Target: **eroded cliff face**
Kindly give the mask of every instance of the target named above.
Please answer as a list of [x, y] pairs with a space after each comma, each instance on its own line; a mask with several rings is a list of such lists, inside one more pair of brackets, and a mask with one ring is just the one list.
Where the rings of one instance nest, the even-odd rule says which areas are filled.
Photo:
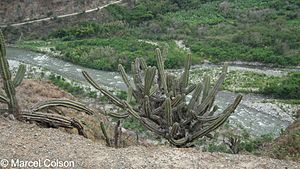
[[9, 24], [19, 22], [36, 19], [40, 18], [49, 17], [83, 11], [88, 9], [95, 8], [113, 1], [114, 0], [0, 0], [0, 24]]

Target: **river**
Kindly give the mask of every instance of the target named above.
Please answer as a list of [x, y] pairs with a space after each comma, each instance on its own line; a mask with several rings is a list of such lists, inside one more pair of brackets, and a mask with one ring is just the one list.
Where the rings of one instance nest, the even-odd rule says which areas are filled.
[[[283, 129], [293, 122], [293, 118], [289, 109], [290, 105], [283, 104], [279, 105], [271, 102], [266, 102], [266, 98], [260, 95], [249, 93], [251, 94], [244, 94], [244, 98], [233, 115], [230, 118], [231, 123], [237, 123], [243, 126], [250, 131], [251, 134], [257, 136], [264, 134], [272, 133], [278, 135], [282, 129]], [[82, 70], [85, 70], [99, 83], [104, 86], [122, 89], [126, 88], [117, 72], [110, 72], [86, 68], [56, 58], [22, 49], [8, 47], [7, 50], [7, 56], [11, 66], [16, 65], [20, 62], [30, 65], [44, 68], [71, 80], [77, 81], [86, 85], [88, 84], [83, 77], [81, 73]], [[281, 69], [274, 70], [263, 67], [259, 68], [240, 65], [235, 65], [228, 68], [232, 70], [249, 71], [259, 72], [275, 76], [282, 76], [286, 74], [287, 70]], [[216, 103], [222, 110], [233, 101], [236, 95], [235, 93], [226, 91], [221, 91], [218, 95]], [[206, 64], [195, 66], [192, 68], [194, 69], [205, 67], [214, 67], [218, 65]]]

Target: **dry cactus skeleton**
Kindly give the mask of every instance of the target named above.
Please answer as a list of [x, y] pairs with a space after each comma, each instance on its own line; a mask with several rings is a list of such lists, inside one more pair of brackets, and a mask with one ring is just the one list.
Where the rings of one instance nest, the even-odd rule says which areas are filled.
[[[118, 98], [104, 88], [100, 86], [89, 76], [87, 72], [83, 71], [83, 75], [89, 83], [107, 97], [113, 104], [127, 111], [124, 114], [112, 113], [108, 115], [118, 118], [125, 118], [131, 115], [137, 119], [144, 127], [157, 134], [165, 138], [172, 144], [178, 147], [186, 147], [196, 139], [207, 135], [222, 125], [234, 111], [242, 99], [242, 95], [238, 95], [233, 103], [226, 108], [222, 113], [216, 114], [218, 107], [214, 103], [218, 91], [225, 78], [228, 67], [226, 63], [223, 70], [215, 84], [211, 86], [210, 77], [205, 77], [203, 83], [199, 83], [195, 85], [188, 85], [189, 79], [189, 72], [191, 64], [191, 55], [187, 56], [183, 74], [178, 78], [164, 70], [164, 60], [159, 49], [156, 52], [157, 68], [154, 66], [147, 66], [146, 62], [141, 58], [137, 58], [131, 65], [131, 70], [133, 81], [127, 75], [122, 65], [119, 65], [119, 70], [124, 82], [128, 88], [129, 94], [132, 94], [138, 106], [134, 107], [129, 104], [129, 100], [125, 101]], [[187, 95], [192, 94], [192, 98], [187, 102]]]

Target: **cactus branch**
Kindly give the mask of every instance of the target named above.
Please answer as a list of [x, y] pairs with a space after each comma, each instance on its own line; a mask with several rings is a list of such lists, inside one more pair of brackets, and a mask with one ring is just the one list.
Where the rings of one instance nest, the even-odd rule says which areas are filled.
[[188, 84], [189, 76], [189, 72], [191, 64], [191, 55], [189, 54], [186, 59], [185, 64], [184, 72], [183, 73], [180, 79], [180, 86], [181, 90], [187, 89], [186, 88]]
[[24, 65], [20, 65], [17, 72], [15, 77], [13, 81], [15, 87], [19, 86], [21, 83], [25, 75], [26, 70], [26, 66]]
[[145, 95], [149, 96], [150, 94], [150, 90], [153, 83], [154, 77], [156, 72], [156, 68], [154, 67], [148, 67], [146, 70], [145, 76], [144, 79], [144, 95], [147, 96]]
[[160, 87], [162, 88], [166, 95], [168, 92], [168, 90], [166, 81], [166, 77], [164, 67], [164, 63], [161, 53], [160, 49], [157, 48], [156, 50], [156, 54], [158, 69], [159, 77], [161, 81]]
[[20, 116], [22, 120], [39, 122], [42, 123], [46, 123], [51, 126], [54, 127], [58, 127], [73, 128], [73, 127], [77, 128], [79, 134], [82, 135], [87, 138], [87, 136], [81, 123], [78, 121], [76, 119], [63, 116], [57, 114], [53, 114], [38, 112], [22, 112], [20, 115]]
[[191, 140], [194, 140], [198, 138], [206, 135], [210, 132], [216, 129], [221, 126], [234, 111], [240, 102], [242, 98], [242, 96], [240, 95], [238, 95], [235, 100], [233, 104], [229, 106], [225, 109], [220, 117], [214, 121], [209, 125], [201, 130], [196, 131], [193, 135], [192, 134]]
[[110, 140], [107, 133], [105, 126], [103, 122], [100, 122], [101, 130], [105, 138], [107, 146], [111, 146]]
[[20, 113], [18, 102], [16, 98], [16, 93], [15, 86], [11, 78], [11, 73], [9, 69], [9, 65], [6, 56], [6, 52], [4, 38], [2, 33], [0, 30], [0, 74], [3, 79], [3, 81], [4, 85], [3, 85], [8, 101], [8, 107], [9, 113], [13, 114], [18, 120]]
[[106, 96], [115, 104], [119, 107], [123, 108], [127, 106], [123, 104], [125, 103], [124, 102], [115, 96], [105, 89], [101, 88], [88, 74], [87, 72], [83, 71], [83, 73], [82, 71], [83, 75], [88, 82], [94, 87]]
[[132, 86], [128, 77], [124, 68], [120, 63], [118, 66], [118, 68], [124, 82], [128, 88], [132, 88], [133, 90], [133, 86]]
[[38, 111], [45, 108], [56, 106], [60, 106], [68, 108], [71, 108], [76, 110], [85, 112], [86, 114], [91, 115], [95, 114], [94, 112], [85, 106], [81, 103], [75, 101], [69, 100], [51, 100], [47, 101], [40, 103], [36, 105], [32, 108], [32, 111]]

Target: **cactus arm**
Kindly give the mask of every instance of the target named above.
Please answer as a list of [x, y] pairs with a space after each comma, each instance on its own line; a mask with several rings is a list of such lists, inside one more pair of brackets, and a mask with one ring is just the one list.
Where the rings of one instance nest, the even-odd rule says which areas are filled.
[[185, 94], [187, 95], [194, 91], [196, 87], [196, 84], [192, 84], [194, 85], [189, 86], [186, 91]]
[[87, 138], [87, 136], [85, 132], [84, 133], [84, 128], [81, 123], [77, 120], [73, 118], [71, 118], [56, 114], [52, 114], [39, 112], [21, 112], [20, 114], [20, 118], [23, 120], [33, 121], [38, 122], [47, 123], [52, 126], [58, 127], [73, 128], [73, 127], [77, 128], [79, 134], [82, 135]]
[[176, 140], [172, 138], [168, 139], [173, 145], [178, 146], [182, 146], [189, 142], [189, 138], [187, 137], [183, 137], [183, 138]]
[[[183, 96], [179, 95], [178, 95], [172, 100], [171, 105], [171, 106], [175, 108], [172, 109], [177, 109], [178, 107], [179, 106], [186, 103], [182, 102], [183, 100]], [[162, 113], [160, 112], [164, 109], [162, 108], [165, 107], [165, 102], [161, 105], [163, 106], [157, 107], [159, 108], [154, 109], [153, 114], [158, 115], [156, 114]]]
[[6, 80], [8, 81], [4, 81], [4, 88], [7, 95], [9, 99], [9, 101], [8, 106], [11, 113], [17, 115], [19, 112], [19, 108], [17, 100], [15, 94], [15, 89], [13, 85], [13, 82], [10, 80]]
[[234, 111], [240, 102], [242, 98], [242, 96], [240, 95], [238, 95], [235, 100], [234, 103], [227, 107], [222, 114], [218, 119], [214, 121], [210, 124], [202, 129], [197, 131], [191, 136], [191, 140], [194, 140], [198, 138], [206, 135], [210, 132], [216, 129], [221, 126]]
[[131, 67], [133, 79], [135, 86], [137, 91], [142, 92], [143, 90], [142, 81], [140, 75], [139, 62], [138, 64], [139, 60], [137, 59], [136, 58], [135, 62], [132, 62]]
[[0, 32], [0, 61], [1, 67], [0, 71], [1, 75], [4, 80], [7, 80], [11, 79], [11, 74], [9, 70], [9, 66], [8, 62], [6, 58], [6, 51], [4, 37], [1, 31]]
[[107, 146], [111, 146], [110, 140], [107, 133], [105, 126], [103, 122], [100, 122], [101, 130], [103, 134], [106, 141]]
[[153, 83], [156, 71], [156, 68], [154, 67], [148, 67], [146, 70], [146, 71], [144, 79], [144, 95], [147, 96], [145, 95], [149, 96], [150, 94], [151, 87]]
[[211, 112], [211, 110], [214, 105], [215, 97], [213, 97], [213, 98], [208, 105], [204, 112], [206, 112], [202, 115], [205, 117], [209, 116], [209, 115]]
[[108, 91], [102, 88], [89, 76], [87, 72], [83, 71], [83, 75], [90, 84], [106, 96], [117, 106], [124, 109], [130, 114], [135, 117], [135, 118], [140, 119], [140, 117], [137, 112], [133, 110], [133, 109], [128, 103], [121, 100], [112, 94]]
[[34, 112], [36, 112], [42, 109], [54, 106], [60, 106], [68, 108], [71, 108], [76, 110], [85, 112], [86, 114], [91, 115], [95, 114], [94, 112], [85, 106], [81, 103], [75, 101], [69, 100], [50, 100], [38, 104], [33, 107], [32, 110]]
[[217, 105], [215, 105], [212, 110], [209, 114], [208, 116], [213, 116], [214, 114], [219, 108]]
[[171, 106], [172, 104], [172, 107], [175, 107], [181, 103], [182, 103], [183, 99], [184, 96], [183, 96], [179, 94], [172, 100]]
[[98, 90], [103, 94], [109, 98], [112, 102], [118, 106], [118, 107], [123, 108], [125, 107], [124, 102], [118, 98], [108, 91], [102, 88], [89, 76], [87, 72], [83, 71], [82, 73], [85, 78], [92, 86]]
[[133, 91], [133, 90], [130, 86], [127, 90], [127, 96], [126, 100], [127, 102], [131, 102], [132, 101]]
[[175, 122], [172, 127], [170, 131], [170, 135], [172, 138], [176, 137], [177, 134], [179, 129], [180, 125], [179, 123]]
[[140, 120], [141, 124], [151, 131], [159, 135], [164, 135], [165, 133], [165, 132], [159, 129], [159, 126], [150, 120], [146, 118], [143, 118], [143, 116]]
[[3, 85], [6, 95], [8, 99], [9, 100], [8, 105], [9, 112], [16, 116], [18, 119], [19, 117], [20, 112], [19, 110], [19, 106], [16, 97], [16, 93], [13, 82], [12, 83], [11, 77], [11, 73], [9, 70], [9, 65], [6, 56], [6, 52], [4, 38], [2, 33], [0, 30], [0, 73], [3, 79], [3, 81], [4, 85]]
[[124, 102], [125, 106], [124, 109], [130, 114], [134, 117], [139, 120], [141, 118], [139, 114], [128, 104], [130, 103]]
[[[175, 79], [177, 78], [173, 75], [169, 73], [167, 73], [166, 76], [166, 81], [167, 87], [169, 91], [173, 91], [174, 92], [176, 87], [174, 84], [175, 84]], [[174, 94], [176, 93], [172, 93]]]
[[184, 120], [185, 113], [181, 110], [187, 105], [185, 104], [187, 103], [183, 102], [181, 103], [172, 110], [175, 112], [174, 114], [177, 122], [180, 122]]
[[156, 52], [156, 56], [158, 69], [159, 77], [161, 81], [160, 87], [162, 88], [166, 95], [168, 92], [168, 90], [166, 81], [166, 77], [164, 67], [164, 63], [161, 53], [161, 52], [157, 47]]
[[225, 73], [222, 73], [218, 80], [217, 81], [215, 85], [211, 90], [208, 95], [200, 105], [198, 105], [196, 109], [200, 114], [201, 115], [205, 113], [205, 111], [204, 111], [211, 102], [215, 97], [225, 78]]
[[185, 90], [187, 88], [188, 84], [189, 76], [189, 72], [191, 64], [191, 55], [189, 54], [186, 59], [185, 61], [185, 65], [184, 72], [180, 78], [180, 87], [181, 91]]
[[130, 82], [130, 81], [127, 74], [126, 73], [124, 67], [120, 64], [119, 63], [118, 68], [120, 73], [125, 84], [126, 84], [127, 88], [130, 88], [130, 86], [133, 90], [134, 88]]
[[142, 58], [140, 58], [140, 60], [141, 66], [143, 70], [146, 70], [148, 66], [147, 65], [146, 61]]
[[169, 126], [172, 126], [173, 121], [172, 118], [173, 118], [172, 115], [172, 111], [171, 102], [170, 98], [167, 98], [165, 101], [165, 118], [167, 122], [168, 127]]
[[[174, 98], [173, 99], [171, 103], [171, 106], [174, 107], [175, 107], [181, 103], [182, 103], [183, 99], [183, 96], [179, 95], [178, 95]], [[162, 102], [164, 103], [159, 107], [155, 109], [154, 108], [153, 114], [157, 114], [161, 112], [159, 111], [162, 111], [165, 106], [166, 102]]]
[[26, 70], [26, 66], [24, 65], [20, 65], [17, 72], [15, 77], [13, 81], [15, 87], [19, 86], [21, 83], [25, 75]]
[[158, 90], [159, 88], [158, 84], [155, 84], [155, 85], [151, 87], [149, 95], [150, 96], [154, 95]]
[[[223, 67], [222, 72], [220, 76], [214, 86], [209, 92], [207, 96], [204, 98], [202, 98], [202, 101], [200, 105], [198, 107], [197, 105], [197, 110], [199, 113], [199, 115], [202, 115], [206, 113], [207, 107], [208, 105], [211, 109], [214, 100], [218, 91], [222, 84], [225, 79], [226, 74], [228, 69], [228, 65], [226, 62]], [[209, 79], [208, 81], [210, 81]]]
[[151, 110], [150, 101], [148, 96], [145, 96], [144, 101], [144, 108], [145, 116], [148, 118], [150, 118], [151, 114]]
[[1, 55], [6, 56], [6, 55], [5, 40], [1, 30], [0, 31], [0, 49]]
[[151, 114], [150, 119], [159, 125], [159, 126], [166, 125], [166, 121], [164, 120], [159, 116], [156, 115], [152, 115]]
[[116, 126], [115, 125], [114, 136], [114, 144], [115, 148], [118, 148], [121, 140], [120, 141], [121, 137], [121, 126], [120, 128], [121, 123], [120, 120], [118, 120]]
[[193, 110], [195, 106], [198, 101], [201, 94], [202, 89], [202, 85], [199, 83], [196, 87], [196, 88], [188, 105], [188, 109], [191, 110]]
[[210, 89], [210, 77], [206, 76], [204, 78], [204, 85], [203, 90], [201, 103], [203, 103], [207, 97], [209, 93]]
[[118, 113], [110, 112], [112, 113], [107, 113], [107, 115], [112, 117], [115, 118], [121, 118], [119, 119], [123, 118], [124, 118], [124, 119], [128, 117], [130, 115], [127, 113]]

